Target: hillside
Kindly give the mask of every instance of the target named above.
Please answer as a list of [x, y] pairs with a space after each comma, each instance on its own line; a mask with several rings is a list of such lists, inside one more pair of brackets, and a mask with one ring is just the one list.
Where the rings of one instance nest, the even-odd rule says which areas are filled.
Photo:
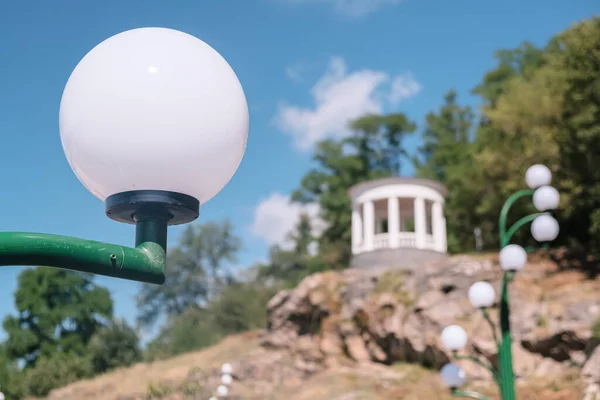
[[[467, 301], [467, 290], [472, 283], [484, 279], [497, 283], [500, 277], [494, 256], [456, 256], [443, 261], [428, 264], [413, 273], [392, 269], [328, 272], [307, 277], [293, 290], [280, 292], [268, 303], [269, 323], [265, 330], [231, 337], [208, 349], [149, 364], [140, 364], [53, 391], [47, 399], [62, 400], [207, 399], [218, 383], [218, 369], [223, 362], [232, 362], [236, 374], [230, 398], [245, 399], [331, 400], [386, 399], [445, 399], [436, 370], [449, 359], [440, 347], [438, 337], [444, 326], [454, 323], [462, 325], [470, 333], [472, 350], [495, 362], [493, 343], [486, 323]], [[590, 328], [600, 315], [600, 280], [589, 280], [577, 271], [559, 271], [551, 261], [535, 258], [517, 278], [513, 286], [513, 319], [515, 368], [521, 400], [544, 398], [550, 400], [590, 399], [600, 382], [600, 350]], [[495, 390], [486, 371], [467, 363], [463, 365], [471, 381], [470, 386], [495, 398]]]

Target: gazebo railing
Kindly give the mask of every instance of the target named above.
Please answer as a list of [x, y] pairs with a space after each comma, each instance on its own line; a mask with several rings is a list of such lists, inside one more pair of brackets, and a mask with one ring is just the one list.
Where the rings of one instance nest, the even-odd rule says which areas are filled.
[[[384, 249], [401, 248], [418, 248], [417, 244], [417, 240], [415, 232], [399, 232], [397, 242], [394, 247], [390, 241], [390, 233], [378, 233], [373, 236], [373, 249], [367, 249], [364, 242], [353, 246], [353, 254], [359, 254], [364, 252]], [[432, 250], [436, 250], [436, 246], [435, 237], [431, 234], [426, 234], [423, 249]]]
[[390, 248], [389, 235], [388, 233], [380, 233], [374, 235], [373, 245], [374, 249], [375, 250], [387, 248]]

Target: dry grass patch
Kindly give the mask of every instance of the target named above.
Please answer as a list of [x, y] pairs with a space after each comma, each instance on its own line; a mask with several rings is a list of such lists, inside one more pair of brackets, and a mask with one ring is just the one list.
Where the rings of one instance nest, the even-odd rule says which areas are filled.
[[182, 384], [194, 369], [200, 368], [206, 373], [219, 368], [225, 362], [241, 358], [258, 347], [258, 332], [255, 331], [229, 337], [218, 344], [205, 350], [181, 355], [170, 359], [158, 361], [151, 363], [140, 363], [126, 369], [117, 370], [88, 380], [80, 381], [54, 391], [50, 394], [49, 399], [72, 400], [115, 400], [129, 396], [144, 394], [151, 392], [166, 392]]

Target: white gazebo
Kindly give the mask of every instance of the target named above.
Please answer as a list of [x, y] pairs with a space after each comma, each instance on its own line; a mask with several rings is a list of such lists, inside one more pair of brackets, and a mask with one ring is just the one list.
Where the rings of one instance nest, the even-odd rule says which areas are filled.
[[[349, 193], [352, 203], [352, 251], [354, 259], [360, 258], [363, 254], [387, 250], [399, 257], [402, 253], [420, 251], [445, 255], [447, 250], [446, 225], [444, 214], [444, 200], [447, 190], [443, 185], [435, 181], [423, 179], [399, 177], [393, 177], [364, 182], [350, 188]], [[393, 262], [388, 257], [384, 262]], [[373, 262], [373, 257], [369, 256], [369, 262]]]

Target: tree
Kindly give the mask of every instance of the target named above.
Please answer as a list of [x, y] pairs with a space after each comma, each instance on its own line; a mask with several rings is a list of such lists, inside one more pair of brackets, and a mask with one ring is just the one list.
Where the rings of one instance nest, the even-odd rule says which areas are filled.
[[162, 313], [170, 316], [183, 314], [189, 307], [207, 302], [213, 293], [212, 288], [223, 283], [228, 279], [224, 270], [228, 262], [233, 262], [241, 246], [241, 239], [234, 234], [232, 225], [226, 220], [219, 223], [214, 222], [188, 226], [182, 234], [179, 245], [175, 248], [170, 250], [167, 257], [167, 276], [165, 284], [161, 285], [143, 284], [137, 299], [137, 304], [141, 311], [138, 320], [142, 325], [152, 325]]
[[269, 262], [265, 264], [257, 266], [258, 274], [259, 278], [271, 278], [283, 283], [284, 287], [293, 287], [302, 279], [312, 273], [323, 270], [325, 267], [320, 257], [311, 252], [313, 244], [316, 244], [310, 217], [306, 214], [301, 214], [298, 224], [293, 231], [288, 234], [288, 238], [293, 245], [290, 250], [284, 249], [277, 245], [272, 246], [269, 252]]
[[[537, 68], [541, 67], [545, 62], [545, 55], [543, 50], [538, 48], [531, 43], [526, 41], [516, 48], [508, 50], [504, 49], [496, 51], [495, 55], [498, 65], [493, 69], [485, 74], [482, 82], [473, 89], [473, 93], [481, 97], [484, 101], [485, 106], [491, 108], [495, 108], [497, 101], [505, 91], [506, 85], [512, 78], [519, 76], [529, 78]], [[486, 122], [484, 117], [483, 122]]]
[[254, 329], [265, 328], [267, 321], [267, 315], [266, 310], [268, 301], [276, 292], [276, 288], [265, 286], [261, 280], [247, 282], [235, 282], [225, 288], [214, 300], [210, 302], [207, 308], [208, 314], [212, 315], [212, 319], [219, 332], [222, 336], [243, 332]]
[[[599, 187], [598, 186], [600, 159], [595, 156], [600, 148], [600, 110], [598, 94], [599, 80], [599, 66], [600, 18], [596, 17], [578, 24], [553, 38], [543, 51], [529, 46], [515, 52], [519, 65], [502, 85], [501, 93], [484, 108], [486, 124], [480, 126], [475, 144], [474, 162], [477, 167], [473, 180], [482, 193], [476, 212], [479, 217], [491, 221], [496, 220], [502, 203], [506, 197], [523, 186], [522, 178], [528, 166], [537, 163], [547, 164], [554, 172], [553, 184], [561, 191], [561, 210], [556, 214], [560, 221], [563, 243], [577, 247], [584, 253], [599, 253], [600, 216]], [[516, 215], [535, 211], [529, 203], [517, 204]], [[524, 230], [516, 240], [526, 243], [531, 238]], [[496, 238], [497, 225], [493, 224], [490, 236]]]
[[97, 333], [93, 336], [89, 344], [89, 354], [94, 374], [102, 373], [120, 367], [129, 366], [141, 360], [142, 354], [139, 344], [139, 338], [136, 331], [129, 326], [124, 320], [111, 321], [110, 324], [99, 329]]
[[560, 161], [560, 167], [557, 174], [559, 188], [564, 194], [562, 198], [562, 227], [571, 239], [571, 244], [575, 244], [586, 253], [593, 252], [597, 258], [600, 254], [600, 17], [595, 17], [577, 24], [559, 35], [551, 42], [552, 51], [548, 64], [555, 74], [561, 74], [562, 78], [556, 80], [560, 97], [561, 110], [556, 125], [556, 140]]
[[81, 379], [90, 377], [92, 374], [91, 364], [88, 356], [80, 356], [70, 353], [57, 352], [51, 355], [40, 357], [35, 367], [26, 370], [26, 379], [25, 383], [27, 394], [38, 397], [45, 396], [53, 389], [64, 386]]
[[169, 357], [210, 346], [218, 342], [222, 337], [220, 332], [216, 329], [211, 315], [203, 308], [196, 306], [191, 306], [179, 315], [172, 315], [162, 327], [157, 337], [149, 343], [146, 353], [146, 359], [150, 361]]
[[13, 399], [17, 400], [22, 398], [25, 394], [24, 375], [19, 369], [17, 363], [9, 358], [6, 352], [4, 345], [0, 343], [0, 391], [4, 394], [7, 399]]
[[222, 291], [204, 306], [193, 306], [187, 309], [183, 314], [171, 317], [167, 323], [163, 326], [158, 336], [149, 344], [146, 356], [148, 360], [160, 359], [211, 346], [228, 335], [265, 327], [267, 322], [266, 305], [268, 301], [277, 291], [277, 287], [266, 285], [261, 278], [253, 280], [232, 282], [224, 287]]
[[[452, 190], [462, 192], [462, 199], [456, 201], [464, 204], [461, 218], [468, 222], [470, 230], [476, 226], [481, 229], [485, 248], [496, 248], [498, 244], [498, 217], [503, 204], [507, 197], [519, 189], [523, 188], [523, 174], [534, 158], [524, 159], [522, 152], [526, 148], [522, 141], [530, 132], [508, 135], [504, 125], [497, 119], [499, 110], [509, 104], [515, 104], [507, 100], [511, 95], [515, 82], [530, 82], [535, 73], [546, 63], [546, 54], [544, 49], [539, 49], [530, 43], [526, 42], [515, 49], [509, 50], [500, 50], [496, 52], [497, 66], [485, 74], [482, 82], [473, 89], [473, 93], [479, 95], [483, 101], [482, 113], [471, 149], [471, 155], [467, 156], [471, 165], [463, 179], [464, 188]], [[514, 207], [511, 217], [532, 211], [528, 204], [521, 202]], [[521, 241], [527, 240], [531, 237], [521, 230], [515, 239]], [[504, 121], [522, 121], [521, 115], [514, 115]], [[518, 107], [513, 107], [516, 112]], [[536, 148], [530, 147], [532, 151]]]
[[83, 355], [87, 352], [86, 347], [91, 338], [102, 325], [104, 321], [112, 316], [113, 304], [108, 290], [94, 284], [92, 276], [46, 267], [40, 267], [25, 270], [18, 276], [18, 287], [15, 293], [15, 303], [18, 312], [17, 316], [8, 316], [4, 321], [4, 328], [8, 336], [5, 349], [10, 359], [22, 361], [26, 368], [34, 367], [42, 356], [48, 358], [59, 352], [66, 354]]
[[403, 113], [385, 115], [367, 115], [349, 123], [353, 133], [350, 137], [338, 141], [325, 140], [317, 144], [313, 160], [317, 165], [302, 178], [300, 188], [292, 194], [292, 201], [304, 203], [319, 203], [321, 216], [326, 225], [319, 239], [320, 253], [324, 261], [335, 267], [345, 268], [348, 264], [351, 254], [351, 202], [348, 196], [349, 187], [370, 179], [400, 174], [400, 160], [407, 155], [402, 146], [402, 137], [415, 131], [416, 127]]

